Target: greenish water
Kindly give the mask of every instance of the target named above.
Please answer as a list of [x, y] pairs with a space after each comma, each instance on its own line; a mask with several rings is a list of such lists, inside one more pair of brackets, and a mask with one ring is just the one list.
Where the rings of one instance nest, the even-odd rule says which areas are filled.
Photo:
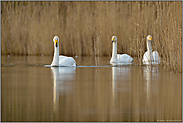
[[[74, 58], [80, 67], [68, 68], [69, 67], [52, 68], [43, 66], [51, 64], [52, 56], [2, 56], [1, 65], [1, 121], [50, 121], [64, 121], [104, 121], [125, 122], [132, 121], [130, 122], [137, 121], [154, 122], [167, 121], [171, 122], [174, 121], [178, 122], [182, 121], [182, 94], [181, 96], [182, 88], [182, 75], [183, 74], [165, 70], [158, 66], [139, 66], [137, 60], [134, 64], [125, 66], [124, 65], [113, 67], [109, 64], [110, 57], [80, 57]], [[103, 67], [95, 67], [99, 65]]]

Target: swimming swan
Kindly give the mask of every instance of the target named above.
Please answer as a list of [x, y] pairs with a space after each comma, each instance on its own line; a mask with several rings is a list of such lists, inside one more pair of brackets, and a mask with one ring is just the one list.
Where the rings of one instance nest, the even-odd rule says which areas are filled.
[[147, 42], [146, 40], [147, 46], [147, 50], [144, 54], [143, 56], [143, 60], [142, 60], [144, 64], [159, 64], [160, 62], [159, 53], [157, 51], [153, 51], [152, 53], [152, 48], [151, 43], [153, 40], [152, 41], [152, 36], [150, 35], [147, 36]]
[[54, 46], [54, 55], [53, 60], [51, 64], [51, 66], [58, 66], [56, 67], [61, 66], [76, 66], [76, 62], [75, 61], [72, 57], [62, 56], [63, 55], [59, 56], [59, 40], [58, 36], [56, 36], [53, 38]]
[[112, 36], [112, 42], [110, 43], [113, 43], [112, 57], [110, 61], [110, 63], [131, 63], [133, 59], [132, 57], [126, 54], [122, 54], [121, 56], [121, 54], [117, 54], [117, 37], [116, 36]]

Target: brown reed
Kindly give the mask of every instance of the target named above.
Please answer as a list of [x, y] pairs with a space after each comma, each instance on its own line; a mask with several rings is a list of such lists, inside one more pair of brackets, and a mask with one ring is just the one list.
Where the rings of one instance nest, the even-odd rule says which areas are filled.
[[112, 35], [116, 35], [118, 39], [118, 53], [126, 53], [134, 57], [141, 59], [146, 49], [146, 36], [150, 33], [153, 37], [153, 50], [157, 50], [161, 57], [162, 65], [163, 65], [171, 69], [177, 70], [182, 72], [182, 1], [165, 1], [157, 2], [159, 1], [148, 2], [150, 1], [142, 2], [126, 2], [122, 1], [114, 2], [106, 1], [108, 2], [67, 2], [63, 1], [57, 2], [37, 2], [33, 1], [21, 2], [14, 1], [10, 2], [4, 0], [1, 4], [1, 54], [4, 55], [8, 54], [21, 55], [53, 55], [53, 45], [52, 38], [56, 35], [58, 35], [60, 39], [60, 54], [72, 56], [74, 55], [83, 56], [111, 56], [112, 46], [110, 42]]

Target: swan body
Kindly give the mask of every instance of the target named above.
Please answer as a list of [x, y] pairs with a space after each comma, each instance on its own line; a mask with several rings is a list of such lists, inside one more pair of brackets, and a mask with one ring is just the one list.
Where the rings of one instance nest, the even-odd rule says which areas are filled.
[[119, 62], [124, 62], [125, 63], [132, 62], [133, 58], [130, 56], [126, 54], [122, 54], [121, 56], [121, 54], [117, 54], [118, 63]]
[[58, 36], [56, 36], [53, 38], [54, 46], [54, 55], [53, 60], [51, 64], [51, 66], [57, 66], [55, 67], [62, 66], [76, 66], [76, 62], [72, 57], [62, 56], [64, 55], [59, 56], [59, 40]]
[[145, 64], [160, 64], [160, 62], [159, 53], [157, 51], [153, 51], [152, 53], [152, 48], [151, 43], [153, 40], [152, 41], [152, 37], [153, 36], [149, 35], [147, 37], [147, 43], [146, 41], [147, 45], [147, 51], [144, 53], [143, 57], [143, 61], [142, 59], [144, 65]]
[[132, 57], [127, 54], [117, 54], [117, 37], [115, 36], [112, 37], [113, 48], [112, 53], [112, 57], [110, 61], [110, 63], [131, 63], [133, 59]]

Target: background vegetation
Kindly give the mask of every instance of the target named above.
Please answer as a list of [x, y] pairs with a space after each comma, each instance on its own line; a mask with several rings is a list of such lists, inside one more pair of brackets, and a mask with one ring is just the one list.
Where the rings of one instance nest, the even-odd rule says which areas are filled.
[[167, 67], [175, 70], [182, 71], [182, 1], [177, 1], [147, 2], [125, 2], [121, 1], [115, 2], [52, 2], [35, 2], [31, 1], [25, 2], [17, 2], [1, 2], [1, 54], [4, 55], [8, 54], [21, 55], [53, 55], [53, 44], [52, 40], [55, 35], [58, 35], [60, 39], [60, 54], [68, 55], [72, 56], [76, 55], [81, 56], [111, 56], [112, 49], [111, 40], [112, 35], [116, 35], [118, 39], [118, 53], [126, 53], [134, 57], [141, 59], [146, 50], [146, 36], [150, 33], [153, 37], [153, 50], [157, 50], [159, 52], [161, 59], [161, 64]]

